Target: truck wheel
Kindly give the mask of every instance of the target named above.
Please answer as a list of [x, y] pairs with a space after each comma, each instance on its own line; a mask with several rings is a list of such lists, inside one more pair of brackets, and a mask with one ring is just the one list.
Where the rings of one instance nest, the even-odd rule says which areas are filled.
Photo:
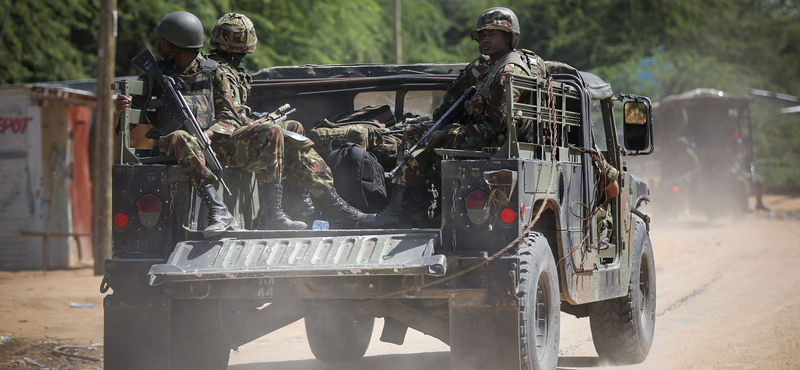
[[375, 318], [373, 317], [346, 315], [316, 314], [311, 313], [305, 317], [305, 325], [309, 346], [316, 359], [323, 361], [350, 361], [357, 360], [363, 357], [368, 347], [372, 335]]
[[539, 233], [532, 234], [526, 237], [524, 246], [520, 248], [520, 275], [517, 289], [520, 307], [519, 312], [519, 319], [520, 367], [524, 370], [535, 370], [556, 369], [557, 364], [560, 332], [560, 307], [559, 288], [557, 270], [554, 258], [546, 239]]
[[171, 311], [171, 344], [172, 348], [171, 365], [171, 370], [223, 370], [227, 369], [230, 353], [230, 347], [220, 325], [219, 317], [217, 313], [219, 306], [219, 300], [173, 300]]
[[590, 315], [590, 323], [594, 345], [600, 358], [617, 365], [635, 364], [644, 361], [648, 354], [653, 341], [655, 320], [656, 294], [655, 264], [649, 235], [643, 223], [637, 222], [635, 227], [632, 268], [628, 295], [624, 297], [593, 303], [589, 305]]

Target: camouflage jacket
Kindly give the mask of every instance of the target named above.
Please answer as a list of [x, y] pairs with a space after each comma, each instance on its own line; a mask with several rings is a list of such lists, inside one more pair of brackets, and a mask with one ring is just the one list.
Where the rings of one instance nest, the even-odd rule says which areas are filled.
[[[214, 124], [214, 106], [212, 102], [214, 93], [213, 88], [213, 74], [219, 64], [209, 59], [199, 52], [184, 70], [180, 70], [175, 63], [160, 61], [158, 63], [159, 68], [165, 76], [172, 77], [190, 109], [194, 112], [196, 120], [202, 129], [207, 129]], [[163, 111], [163, 106], [153, 104], [156, 100], [151, 101], [148, 96], [135, 96], [132, 103], [134, 108], [156, 108], [158, 120], [167, 119], [167, 112]], [[154, 80], [143, 74], [140, 79], [149, 81], [152, 90], [156, 96], [160, 98], [160, 91], [154, 88], [156, 84]]]
[[[479, 90], [465, 105], [468, 120], [458, 125], [452, 125], [446, 128], [447, 133], [444, 146], [452, 148], [476, 149], [488, 145], [500, 145], [504, 142], [506, 133], [506, 77], [502, 73], [511, 73], [541, 77], [547, 76], [543, 60], [529, 52], [514, 50], [496, 63], [504, 63], [500, 65], [494, 65], [487, 55], [483, 55], [469, 64], [451, 84], [446, 91], [442, 101], [433, 114], [434, 120], [442, 116], [463, 93], [469, 86], [474, 86]], [[520, 90], [515, 89], [513, 95], [514, 101], [519, 101], [522, 94]]]
[[251, 108], [245, 104], [247, 100], [251, 82], [251, 76], [241, 67], [235, 67], [225, 58], [216, 54], [212, 54], [208, 57], [218, 62], [220, 67], [215, 71], [214, 82], [214, 105], [216, 114], [214, 125], [210, 128], [212, 132], [230, 136], [236, 128], [243, 126], [252, 124], [251, 113]]

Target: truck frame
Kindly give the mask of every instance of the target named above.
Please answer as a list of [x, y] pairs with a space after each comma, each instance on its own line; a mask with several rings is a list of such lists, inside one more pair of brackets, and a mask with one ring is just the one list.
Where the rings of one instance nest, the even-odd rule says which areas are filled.
[[[249, 174], [227, 169], [224, 176], [233, 193], [224, 199], [244, 229], [226, 232], [218, 240], [203, 239], [204, 208], [177, 166], [146, 148], [135, 148], [137, 126], [146, 125], [148, 111], [128, 110], [120, 117], [118, 150], [113, 170], [113, 257], [107, 260], [101, 290], [104, 298], [105, 367], [111, 369], [225, 369], [231, 350], [303, 318], [311, 351], [320, 361], [355, 361], [367, 351], [376, 318], [383, 318], [382, 341], [401, 345], [410, 327], [450, 345], [452, 369], [555, 369], [558, 358], [560, 312], [590, 318], [593, 340], [600, 357], [617, 364], [639, 363], [647, 357], [654, 333], [656, 290], [654, 257], [649, 237], [649, 218], [637, 209], [649, 199], [646, 184], [629, 172], [622, 156], [652, 153], [650, 100], [636, 95], [614, 95], [609, 85], [596, 76], [559, 63], [548, 63], [549, 80], [509, 74], [510, 86], [524, 90], [524, 100], [507, 106], [509, 136], [504, 146], [474, 151], [437, 149], [441, 156], [440, 227], [426, 229], [265, 231], [248, 229], [258, 203]], [[298, 110], [293, 117], [306, 125], [345, 109], [355, 109], [379, 101], [389, 101], [399, 122], [405, 114], [428, 115], [463, 65], [448, 64], [274, 67], [255, 73], [249, 104], [256, 111], [269, 111], [287, 103]], [[593, 149], [619, 170], [620, 195], [600, 205]], [[147, 81], [125, 80], [113, 86], [125, 94], [146, 94]], [[597, 234], [600, 208], [615, 220], [607, 238]], [[619, 142], [613, 102], [624, 100], [623, 143]], [[531, 122], [530, 128], [516, 135], [520, 123]]]

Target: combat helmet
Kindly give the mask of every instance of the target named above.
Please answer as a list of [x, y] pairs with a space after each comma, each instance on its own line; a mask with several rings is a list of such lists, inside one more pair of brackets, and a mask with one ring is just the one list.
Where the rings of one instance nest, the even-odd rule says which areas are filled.
[[479, 32], [486, 29], [496, 29], [512, 33], [512, 49], [516, 46], [517, 40], [520, 33], [520, 26], [516, 14], [508, 8], [502, 7], [493, 7], [482, 12], [478, 18], [476, 26], [472, 29], [471, 34], [472, 39], [476, 41]]
[[204, 30], [201, 22], [194, 14], [184, 11], [175, 11], [165, 16], [156, 27], [155, 32], [158, 36], [162, 37], [177, 47], [187, 49], [198, 49], [203, 46], [204, 38]]
[[211, 31], [210, 36], [210, 44], [212, 49], [216, 49], [231, 53], [242, 53], [247, 54], [251, 53], [256, 49], [257, 37], [253, 23], [247, 16], [237, 13], [227, 13], [221, 17]]

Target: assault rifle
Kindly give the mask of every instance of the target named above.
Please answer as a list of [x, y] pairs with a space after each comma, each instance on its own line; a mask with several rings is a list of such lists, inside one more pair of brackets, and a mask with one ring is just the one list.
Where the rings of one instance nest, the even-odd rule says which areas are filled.
[[164, 106], [160, 108], [166, 119], [160, 126], [156, 127], [163, 136], [182, 128], [194, 137], [202, 147], [204, 156], [209, 169], [215, 174], [228, 195], [232, 195], [221, 176], [224, 169], [210, 145], [206, 136], [176, 85], [175, 81], [171, 77], [163, 75], [149, 49], [145, 49], [132, 59], [132, 64], [157, 82], [161, 91], [160, 95]]
[[257, 117], [256, 122], [259, 123], [277, 123], [281, 122], [287, 118], [289, 114], [295, 113], [296, 108], [291, 108], [290, 104], [284, 104], [274, 111], [269, 113], [265, 112], [252, 112]]
[[391, 179], [395, 174], [408, 159], [413, 156], [418, 147], [426, 142], [431, 135], [445, 125], [453, 122], [464, 110], [464, 102], [472, 97], [477, 89], [473, 86], [466, 90], [462, 96], [449, 108], [419, 140], [409, 149], [404, 152], [400, 162], [387, 174]]

